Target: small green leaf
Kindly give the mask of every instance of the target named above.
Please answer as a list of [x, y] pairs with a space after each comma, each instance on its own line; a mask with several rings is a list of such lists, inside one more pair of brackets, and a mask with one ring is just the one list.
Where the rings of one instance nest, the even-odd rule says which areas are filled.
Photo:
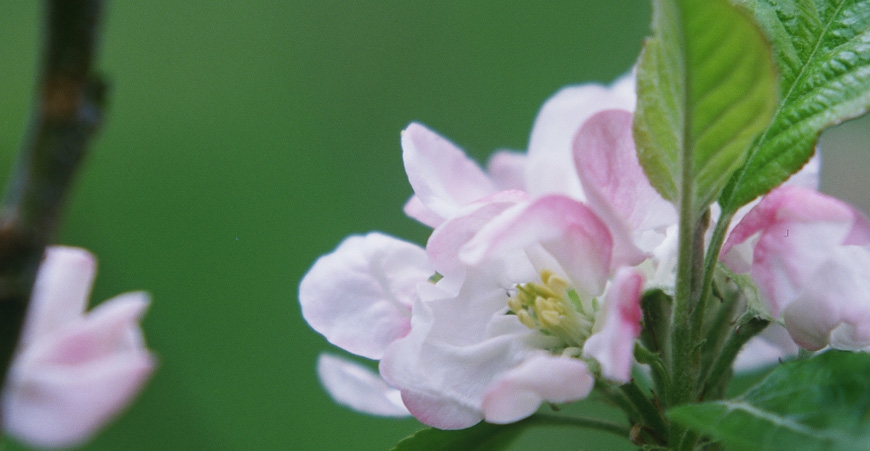
[[745, 165], [736, 173], [725, 189], [719, 201], [725, 211], [732, 211], [774, 188], [800, 169], [811, 157], [819, 135], [826, 128], [865, 113], [870, 109], [870, 0], [738, 0], [753, 13], [773, 44], [775, 58], [780, 74], [780, 89], [781, 99], [772, 122], [750, 149]]
[[736, 399], [675, 407], [667, 413], [670, 419], [721, 442], [730, 450], [867, 450], [870, 439], [870, 354], [829, 351], [811, 359], [789, 362], [778, 367], [760, 383]]
[[638, 106], [634, 122], [634, 131], [639, 160], [652, 184], [665, 198], [679, 205], [685, 199], [691, 202], [693, 214], [698, 214], [718, 197], [729, 178], [743, 163], [748, 148], [757, 135], [767, 126], [777, 102], [776, 75], [770, 49], [762, 33], [750, 17], [726, 0], [653, 0], [653, 37], [646, 42], [638, 67]]
[[421, 430], [399, 442], [391, 451], [451, 451], [458, 450], [481, 451], [496, 451], [506, 449], [515, 438], [520, 434], [527, 424], [522, 422], [505, 425], [496, 425], [483, 422], [475, 426], [467, 429], [450, 431], [431, 428]]

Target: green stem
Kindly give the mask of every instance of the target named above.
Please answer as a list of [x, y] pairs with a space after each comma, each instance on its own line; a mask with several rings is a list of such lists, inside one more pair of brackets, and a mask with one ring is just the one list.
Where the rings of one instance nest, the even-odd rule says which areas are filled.
[[[670, 355], [671, 371], [671, 385], [667, 391], [669, 407], [691, 402], [694, 396], [695, 378], [693, 367], [695, 361], [693, 357], [694, 349], [690, 319], [695, 271], [693, 267], [696, 251], [696, 216], [693, 209], [690, 173], [684, 175], [680, 206], [679, 241], [676, 290], [671, 320], [671, 351]], [[679, 443], [686, 432], [685, 428], [676, 423], [671, 423], [669, 438], [675, 443]], [[691, 167], [691, 161], [683, 161], [684, 168]]]
[[629, 438], [630, 433], [630, 429], [626, 426], [604, 420], [594, 418], [561, 416], [545, 414], [536, 414], [523, 421], [523, 422], [531, 426], [567, 426], [598, 430], [614, 434], [623, 438]]
[[101, 4], [100, 0], [52, 0], [46, 2], [46, 25], [41, 80], [27, 139], [24, 143], [0, 208], [0, 388], [4, 384], [22, 326], [35, 277], [46, 246], [54, 235], [60, 211], [75, 172], [84, 156], [87, 146], [100, 124], [105, 90], [104, 84], [92, 74]]

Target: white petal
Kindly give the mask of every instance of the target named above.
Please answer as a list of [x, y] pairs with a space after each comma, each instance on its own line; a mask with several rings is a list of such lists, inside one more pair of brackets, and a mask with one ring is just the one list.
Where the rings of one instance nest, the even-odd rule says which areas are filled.
[[505, 372], [517, 365], [532, 348], [529, 340], [534, 333], [512, 317], [513, 328], [502, 324], [490, 328], [492, 322], [505, 318], [508, 298], [502, 288], [491, 283], [479, 274], [470, 274], [458, 295], [415, 304], [411, 333], [390, 345], [380, 364], [380, 373], [389, 384], [401, 390], [405, 404], [413, 415], [426, 424], [443, 429], [454, 429], [472, 426], [482, 418], [481, 404], [487, 388]]
[[410, 311], [418, 284], [425, 283], [434, 272], [423, 249], [413, 244], [378, 233], [363, 236], [352, 236], [344, 240], [334, 252], [319, 258], [300, 283], [299, 298], [304, 318], [317, 331], [322, 334], [332, 343], [348, 351], [372, 359], [379, 359], [390, 343], [406, 334], [410, 327]]
[[531, 356], [516, 367], [506, 372], [486, 393], [482, 406], [487, 422], [501, 424], [509, 423], [521, 420], [533, 414], [543, 402], [565, 403], [585, 398], [590, 392], [594, 384], [594, 378], [583, 361], [572, 358], [553, 356], [541, 351]]
[[317, 366], [317, 372], [321, 383], [333, 399], [338, 403], [364, 413], [382, 416], [400, 417], [410, 415], [401, 400], [401, 395], [398, 390], [389, 386], [380, 376], [363, 366], [348, 360], [327, 354], [321, 354], [318, 359]]

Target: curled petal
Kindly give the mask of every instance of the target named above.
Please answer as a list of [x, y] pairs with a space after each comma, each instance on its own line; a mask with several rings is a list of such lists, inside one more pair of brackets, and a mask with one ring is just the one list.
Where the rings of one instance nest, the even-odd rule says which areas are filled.
[[80, 248], [61, 246], [52, 246], [47, 249], [44, 260], [40, 266], [23, 328], [21, 345], [26, 346], [38, 337], [52, 332], [66, 324], [79, 318], [85, 310], [96, 272], [96, 259], [89, 251]]
[[19, 354], [12, 368], [3, 397], [3, 411], [4, 427], [13, 435], [37, 446], [50, 447], [75, 445], [85, 440], [129, 403], [148, 378], [154, 368], [154, 359], [143, 347], [138, 321], [149, 303], [145, 293], [130, 293], [105, 302], [87, 316], [68, 324], [51, 334], [40, 336]]
[[502, 424], [518, 421], [532, 415], [543, 402], [563, 403], [583, 399], [589, 394], [594, 384], [594, 378], [585, 363], [577, 359], [550, 355], [544, 352], [532, 355], [516, 367], [506, 372], [487, 392], [483, 400], [482, 406], [486, 421], [491, 423]]
[[564, 194], [581, 200], [585, 198], [573, 164], [573, 143], [574, 137], [581, 125], [596, 112], [612, 108], [634, 110], [635, 98], [631, 81], [634, 77], [626, 77], [615, 83], [613, 87], [591, 84], [569, 87], [560, 90], [544, 104], [535, 121], [530, 139], [526, 172], [526, 186], [528, 191], [534, 195], [553, 194]]
[[413, 213], [428, 225], [432, 225], [432, 217], [440, 217], [442, 222], [467, 204], [496, 192], [496, 187], [480, 167], [453, 144], [420, 124], [412, 123], [402, 133], [402, 144], [405, 169], [419, 203], [431, 213], [422, 214], [416, 206], [405, 211]]
[[484, 227], [460, 252], [460, 258], [468, 264], [477, 265], [491, 258], [529, 247], [540, 245], [553, 257], [581, 296], [595, 296], [603, 290], [610, 268], [613, 240], [607, 227], [592, 210], [581, 203], [564, 196], [553, 195], [539, 198], [531, 202], [518, 205], [507, 210]]
[[410, 325], [410, 312], [418, 283], [425, 282], [433, 273], [424, 250], [415, 245], [376, 232], [363, 236], [353, 236], [344, 240], [334, 252], [318, 259], [300, 283], [299, 298], [303, 315], [309, 325], [324, 336], [332, 343], [355, 354], [374, 359], [380, 358], [388, 345], [408, 332]]
[[386, 383], [383, 379], [366, 367], [342, 358], [322, 353], [317, 360], [317, 372], [321, 383], [333, 399], [340, 404], [361, 412], [373, 415], [396, 417], [409, 416], [410, 414], [402, 402], [400, 392]]
[[643, 278], [640, 272], [634, 269], [622, 268], [618, 272], [607, 292], [603, 308], [601, 328], [586, 341], [583, 350], [584, 354], [593, 357], [600, 363], [603, 377], [621, 383], [628, 382], [633, 362], [634, 344], [640, 333], [642, 312], [639, 303], [643, 285]]

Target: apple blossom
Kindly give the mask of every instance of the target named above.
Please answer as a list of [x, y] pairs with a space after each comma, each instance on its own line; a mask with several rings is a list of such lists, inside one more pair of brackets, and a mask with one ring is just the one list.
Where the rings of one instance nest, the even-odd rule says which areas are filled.
[[139, 321], [149, 304], [149, 296], [143, 292], [126, 293], [102, 303], [88, 313], [84, 313], [95, 273], [95, 258], [84, 249], [56, 246], [47, 249], [45, 258], [39, 270], [16, 356], [11, 366], [2, 398], [3, 427], [6, 432], [35, 446], [44, 447], [71, 446], [85, 441], [126, 406], [139, 391], [153, 370], [155, 361], [145, 347]]

